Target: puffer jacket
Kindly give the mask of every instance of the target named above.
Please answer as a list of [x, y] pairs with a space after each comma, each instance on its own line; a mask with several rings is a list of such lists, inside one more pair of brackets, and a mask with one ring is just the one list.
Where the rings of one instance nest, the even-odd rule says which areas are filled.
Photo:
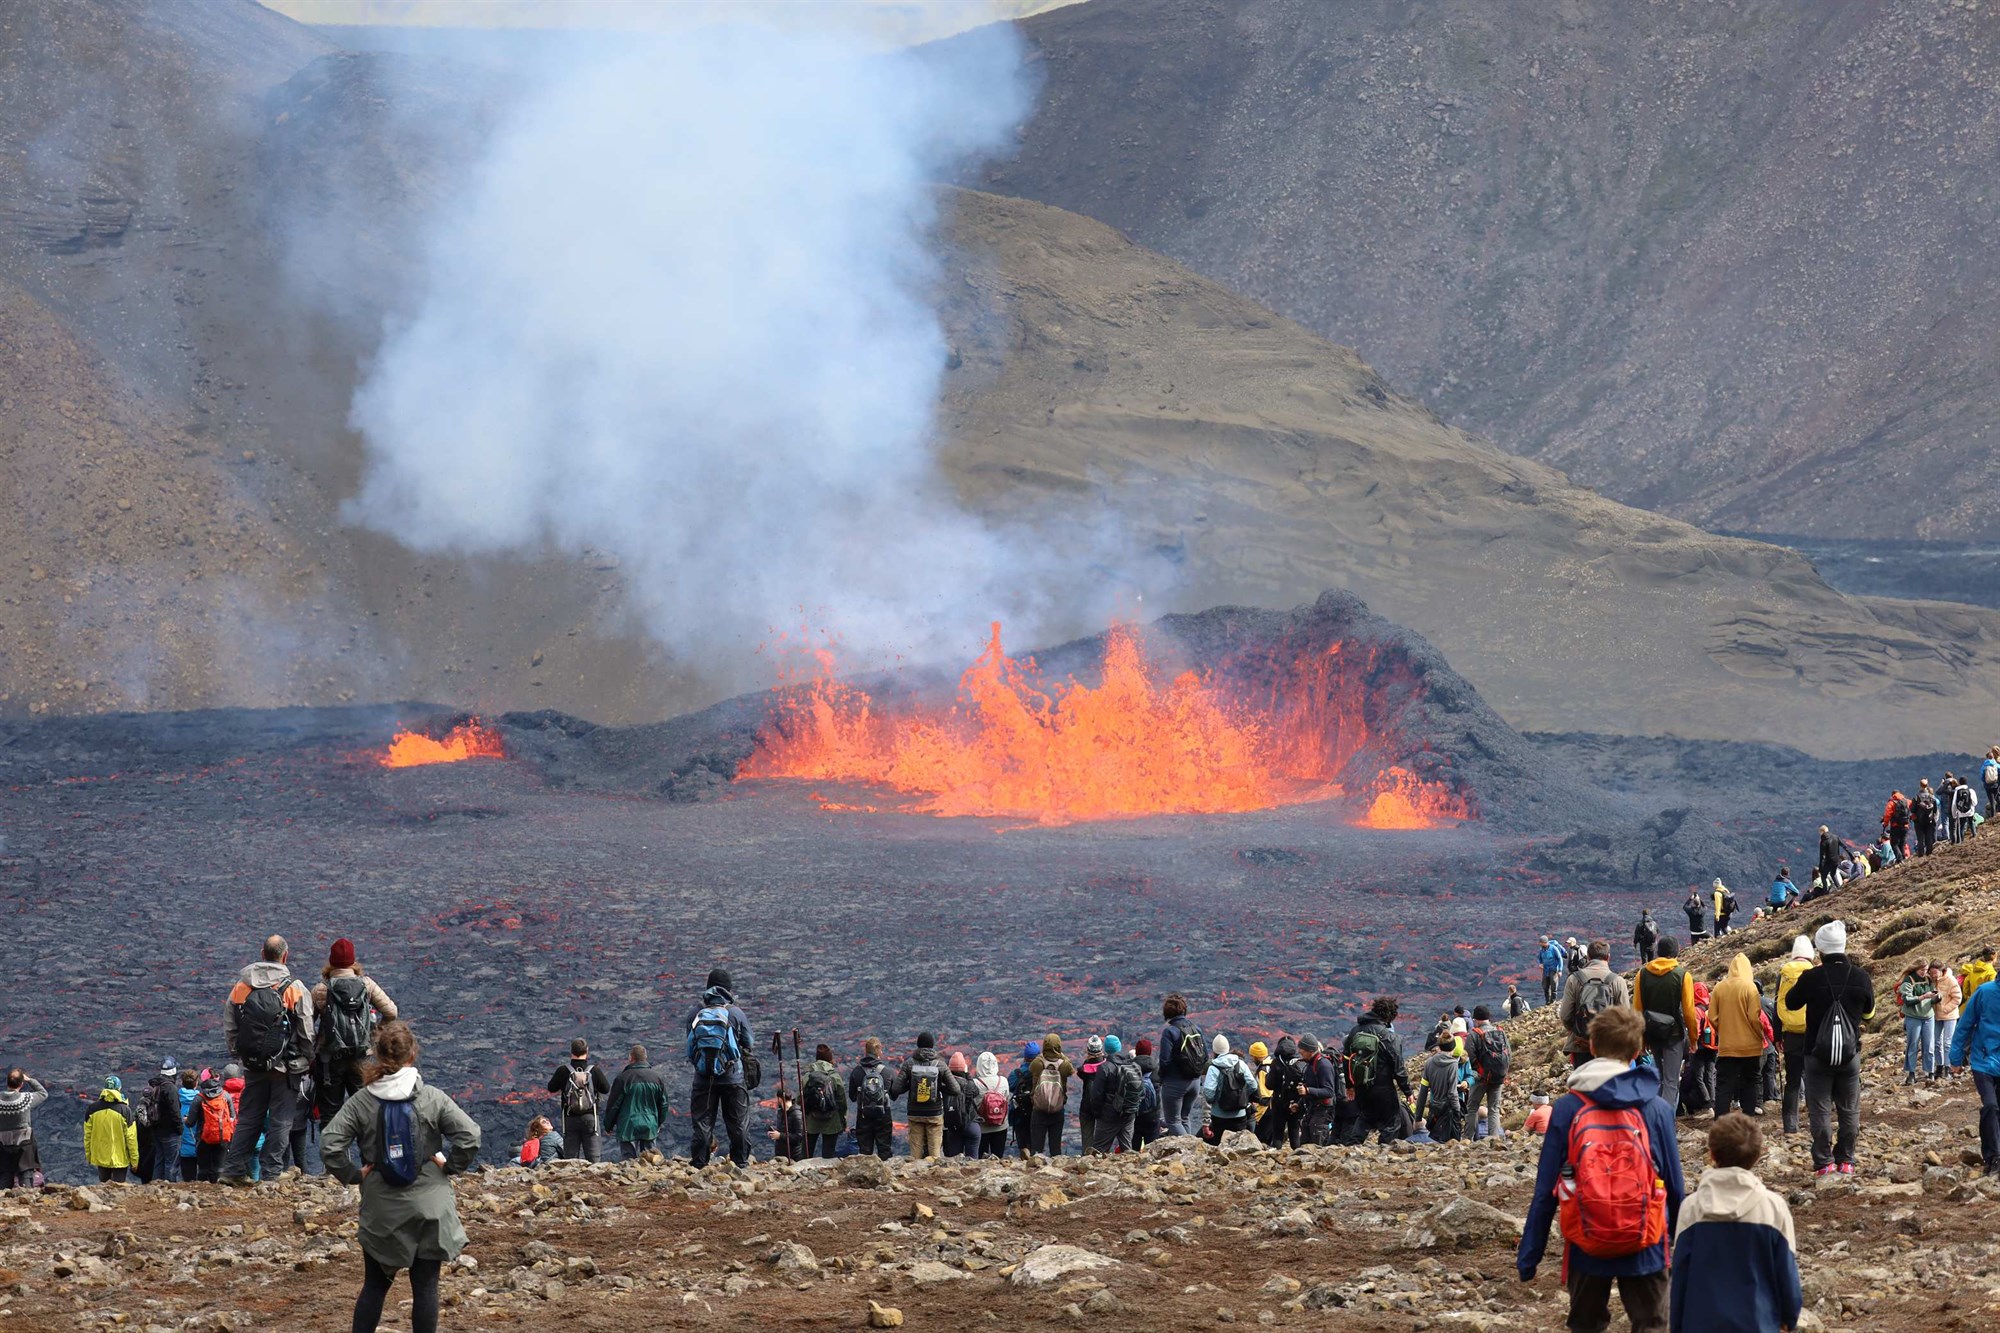
[[1709, 1004], [1709, 1020], [1715, 1031], [1717, 1055], [1723, 1058], [1744, 1058], [1761, 1057], [1767, 1047], [1759, 994], [1749, 960], [1743, 953], [1732, 956], [1727, 977], [1713, 988]]
[[[348, 1100], [322, 1132], [322, 1155], [328, 1174], [361, 1190], [358, 1240], [365, 1254], [387, 1269], [408, 1268], [417, 1258], [445, 1261], [455, 1258], [467, 1243], [449, 1176], [464, 1171], [475, 1160], [482, 1135], [478, 1125], [444, 1093], [425, 1084], [413, 1066], [381, 1077]], [[393, 1101], [410, 1101], [414, 1113], [420, 1171], [417, 1180], [404, 1188], [392, 1184], [378, 1171], [361, 1169], [382, 1160], [381, 1105]], [[361, 1160], [357, 1164], [350, 1151], [358, 1146]]]
[[99, 1105], [86, 1120], [84, 1128], [86, 1161], [91, 1167], [101, 1169], [131, 1169], [140, 1162], [137, 1129], [131, 1105], [119, 1090], [107, 1088], [100, 1094]]
[[1944, 971], [1935, 984], [1938, 992], [1933, 1016], [1940, 1022], [1956, 1020], [1961, 1012], [1962, 991], [1957, 978], [1948, 971]]

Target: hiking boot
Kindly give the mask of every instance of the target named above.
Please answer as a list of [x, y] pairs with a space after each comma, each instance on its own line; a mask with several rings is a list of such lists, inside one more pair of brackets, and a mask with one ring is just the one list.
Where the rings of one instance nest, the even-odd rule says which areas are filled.
[[1902, 1086], [1914, 1086], [1917, 1080], [1917, 1075], [1913, 1070], [1906, 1073]]
[[1816, 1177], [1822, 1177], [1831, 1176], [1837, 1174], [1840, 1168], [1833, 1164], [1828, 1164], [1817, 1169], [1814, 1173]]

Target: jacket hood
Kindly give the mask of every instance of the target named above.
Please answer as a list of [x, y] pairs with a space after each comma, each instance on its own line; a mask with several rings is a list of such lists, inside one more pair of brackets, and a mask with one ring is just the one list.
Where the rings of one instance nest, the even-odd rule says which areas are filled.
[[1614, 1107], [1642, 1106], [1658, 1094], [1660, 1083], [1658, 1071], [1652, 1067], [1630, 1065], [1623, 1061], [1593, 1058], [1573, 1071], [1568, 1080], [1570, 1090], [1586, 1094], [1598, 1104]]
[[1681, 965], [1681, 960], [1677, 957], [1659, 957], [1647, 962], [1644, 967], [1645, 972], [1654, 976], [1662, 976], [1671, 972], [1677, 967]]
[[224, 1080], [222, 1086], [225, 1091], [233, 1095], [239, 1095], [243, 1092], [245, 1085], [245, 1080], [239, 1077]]
[[807, 1068], [814, 1072], [837, 1072], [835, 1066], [830, 1062], [816, 1059]]
[[286, 964], [259, 960], [244, 967], [239, 975], [239, 980], [254, 988], [273, 987], [290, 978], [291, 974]]
[[976, 1075], [983, 1080], [989, 1080], [996, 1079], [999, 1075], [999, 1069], [997, 1057], [991, 1051], [979, 1053], [975, 1063]]
[[720, 986], [709, 986], [702, 992], [701, 1001], [701, 1007], [729, 1006], [734, 1004], [733, 994], [727, 989]]
[[126, 1100], [119, 1090], [105, 1087], [100, 1094], [100, 1103], [121, 1103]]
[[407, 1066], [379, 1078], [367, 1086], [367, 1090], [379, 1101], [405, 1101], [413, 1098], [422, 1083], [421, 1077], [415, 1066]]
[[1053, 1033], [1046, 1035], [1041, 1044], [1043, 1057], [1061, 1058], [1063, 1054], [1063, 1049], [1060, 1037]]
[[919, 1046], [913, 1051], [912, 1060], [916, 1063], [940, 1063], [937, 1052], [934, 1047]]
[[1739, 952], [1733, 956], [1730, 962], [1726, 979], [1728, 983], [1745, 985], [1755, 989], [1754, 974], [1749, 960], [1744, 953]]
[[1733, 1167], [1710, 1167], [1701, 1178], [1693, 1198], [1702, 1221], [1735, 1221], [1777, 1226], [1790, 1234], [1789, 1220], [1775, 1207], [1772, 1195], [1752, 1170]]

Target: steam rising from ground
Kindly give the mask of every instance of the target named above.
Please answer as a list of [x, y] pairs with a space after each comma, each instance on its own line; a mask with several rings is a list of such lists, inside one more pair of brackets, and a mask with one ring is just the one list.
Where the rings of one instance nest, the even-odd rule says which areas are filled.
[[880, 53], [829, 35], [725, 28], [564, 58], [504, 119], [466, 194], [435, 221], [414, 316], [389, 332], [353, 404], [370, 461], [348, 516], [422, 550], [608, 549], [624, 561], [636, 610], [663, 644], [682, 652], [760, 640], [773, 625], [822, 618], [862, 649], [935, 649], [997, 617], [1034, 625], [1036, 596], [1058, 573], [1034, 543], [989, 529], [946, 494], [933, 467], [931, 422], [948, 353], [932, 303], [934, 181], [1001, 145], [1029, 104], [1012, 32], [995, 27], [939, 51]]

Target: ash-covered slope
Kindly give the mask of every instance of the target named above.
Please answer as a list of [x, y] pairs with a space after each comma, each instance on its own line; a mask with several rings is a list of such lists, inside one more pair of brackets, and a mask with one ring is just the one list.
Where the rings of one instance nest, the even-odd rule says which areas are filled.
[[2000, 347], [2000, 265], [1991, 246], [2000, 198], [1989, 186], [2000, 121], [2000, 17], [1990, 5], [1586, 0], [1380, 2], [1305, 0], [1098, 0], [1022, 23], [1047, 84], [1018, 156], [972, 180], [1096, 217], [1361, 353], [1448, 418], [1630, 503], [1733, 529], [1986, 539], [1998, 535], [2000, 393], [1989, 370]]

